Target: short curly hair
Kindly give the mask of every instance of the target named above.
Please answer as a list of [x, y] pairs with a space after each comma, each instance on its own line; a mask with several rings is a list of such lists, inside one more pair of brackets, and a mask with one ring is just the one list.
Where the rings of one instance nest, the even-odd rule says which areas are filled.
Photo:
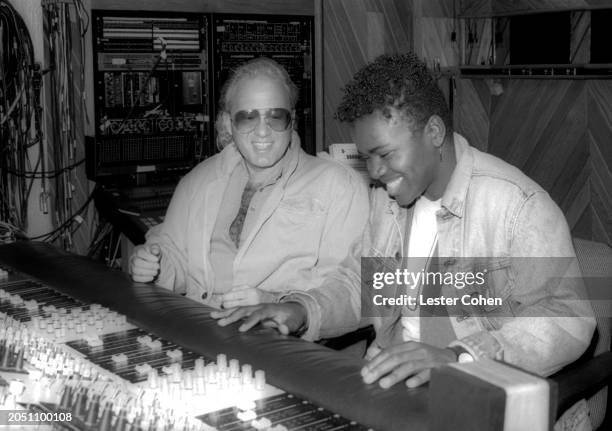
[[350, 123], [379, 109], [387, 119], [390, 115], [389, 109], [394, 108], [402, 112], [417, 128], [423, 128], [432, 115], [438, 115], [445, 123], [447, 136], [452, 130], [452, 120], [446, 100], [434, 77], [425, 64], [413, 53], [381, 55], [358, 71], [353, 78], [344, 88], [344, 95], [335, 115], [338, 120]]
[[[232, 136], [225, 129], [223, 125], [223, 112], [230, 112], [232, 100], [234, 96], [235, 91], [242, 79], [264, 76], [277, 80], [285, 87], [289, 96], [289, 101], [292, 109], [294, 109], [298, 100], [298, 89], [291, 79], [285, 68], [277, 62], [264, 56], [255, 58], [244, 63], [233, 69], [229, 77], [222, 88], [219, 103], [219, 107], [215, 125], [217, 133], [217, 146], [220, 150], [232, 142]], [[294, 126], [298, 121], [294, 121]]]

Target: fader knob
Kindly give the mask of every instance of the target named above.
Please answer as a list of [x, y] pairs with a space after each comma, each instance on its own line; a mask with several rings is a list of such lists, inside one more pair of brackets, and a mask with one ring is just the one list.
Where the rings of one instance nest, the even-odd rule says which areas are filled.
[[204, 376], [205, 374], [205, 363], [203, 358], [199, 358], [195, 360], [194, 367], [194, 372], [196, 376]]
[[217, 361], [216, 363], [219, 371], [222, 371], [226, 369], [227, 367], [227, 356], [224, 354], [218, 354], [217, 357]]
[[231, 359], [229, 362], [229, 374], [230, 378], [236, 377], [239, 376], [240, 372], [240, 365], [238, 360], [236, 359]]
[[113, 405], [111, 402], [107, 401], [102, 412], [101, 417], [100, 424], [97, 431], [112, 431], [112, 426], [113, 408], [112, 410]]
[[265, 376], [265, 372], [262, 370], [258, 370], [256, 371], [255, 372], [255, 380], [254, 385], [256, 390], [263, 391], [265, 388], [266, 380]]
[[73, 390], [71, 386], [69, 385], [65, 385], [62, 394], [60, 402], [60, 409], [68, 410], [71, 408], [72, 404], [72, 394]]
[[91, 427], [95, 425], [97, 421], [98, 417], [99, 410], [100, 404], [100, 395], [96, 394], [92, 396], [92, 400], [87, 411], [85, 422], [85, 426]]

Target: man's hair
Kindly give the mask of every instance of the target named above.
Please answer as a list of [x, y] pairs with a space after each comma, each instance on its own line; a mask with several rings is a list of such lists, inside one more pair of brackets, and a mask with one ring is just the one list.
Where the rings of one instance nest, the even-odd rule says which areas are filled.
[[345, 86], [343, 99], [336, 112], [335, 117], [342, 122], [352, 122], [377, 110], [381, 111], [386, 118], [390, 118], [390, 107], [398, 110], [411, 122], [413, 127], [423, 128], [432, 115], [438, 115], [445, 123], [447, 136], [452, 130], [452, 120], [446, 100], [436, 81], [423, 62], [413, 52], [404, 54], [381, 55], [358, 71], [350, 82]]
[[219, 107], [215, 125], [217, 133], [217, 145], [220, 150], [233, 141], [232, 137], [223, 126], [223, 112], [230, 113], [232, 101], [239, 83], [244, 79], [264, 76], [280, 82], [288, 92], [290, 104], [290, 108], [294, 109], [298, 99], [298, 89], [291, 79], [285, 68], [275, 61], [266, 57], [258, 57], [242, 64], [233, 70], [222, 88], [219, 103]]

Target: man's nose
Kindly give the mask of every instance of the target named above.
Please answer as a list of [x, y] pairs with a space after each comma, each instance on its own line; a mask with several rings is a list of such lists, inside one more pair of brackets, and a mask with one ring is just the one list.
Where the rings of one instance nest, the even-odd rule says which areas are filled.
[[266, 120], [265, 115], [260, 115], [259, 117], [259, 121], [255, 129], [255, 133], [259, 136], [267, 136], [270, 132], [270, 128]]
[[386, 172], [386, 166], [379, 157], [373, 156], [367, 160], [367, 166], [370, 177], [375, 180], [379, 180]]

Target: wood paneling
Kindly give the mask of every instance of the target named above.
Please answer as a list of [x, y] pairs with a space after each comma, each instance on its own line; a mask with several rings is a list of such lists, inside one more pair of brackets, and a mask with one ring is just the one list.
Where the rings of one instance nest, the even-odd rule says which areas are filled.
[[467, 19], [463, 20], [460, 33], [461, 37], [461, 46], [464, 48], [461, 56], [461, 64], [470, 65], [486, 65], [493, 64], [495, 54], [493, 46], [493, 19]]
[[[438, 66], [442, 67], [453, 66], [459, 64], [460, 46], [460, 22], [454, 19], [453, 0], [413, 0], [413, 26], [414, 52], [431, 67]], [[453, 43], [451, 36], [454, 31], [457, 37]]]
[[576, 172], [581, 169], [575, 165], [580, 159], [573, 156], [581, 144], [581, 137], [586, 128], [586, 102], [583, 82], [572, 81], [516, 80], [506, 82], [504, 93], [491, 104], [489, 144], [489, 152], [501, 157], [519, 168], [548, 191], [556, 202], [560, 204], [572, 186], [563, 180], [567, 170]]
[[503, 80], [497, 82], [504, 88], [500, 96], [486, 95], [493, 81], [477, 79], [472, 80], [460, 79], [456, 84], [454, 114], [456, 130], [465, 135], [475, 146], [482, 148], [516, 166], [546, 189], [565, 214], [574, 235], [605, 242], [612, 245], [612, 110], [609, 102], [612, 98], [612, 81], [606, 80], [583, 81], [579, 80]]
[[459, 2], [459, 15], [465, 17], [484, 17], [532, 13], [551, 11], [568, 10], [584, 10], [606, 8], [612, 8], [612, 1], [608, 0], [464, 0]]
[[470, 144], [475, 147], [483, 151], [487, 151], [489, 135], [489, 117], [491, 97], [489, 87], [484, 80], [463, 80], [455, 80], [455, 104], [453, 108], [453, 118], [455, 131], [469, 138]]
[[332, 117], [341, 100], [343, 87], [361, 67], [378, 55], [384, 53], [408, 52], [411, 48], [411, 11], [404, 0], [323, 0], [323, 40], [324, 98], [324, 111], [325, 149], [332, 142], [351, 142], [349, 126], [339, 122]]
[[589, 63], [590, 59], [591, 34], [591, 15], [589, 11], [579, 11], [570, 13], [571, 19], [570, 54], [570, 63], [579, 64], [584, 64]]
[[589, 130], [592, 174], [591, 176], [593, 237], [605, 240], [608, 244], [612, 244], [612, 117], [612, 108], [609, 103], [612, 98], [612, 81], [591, 81], [588, 87], [589, 102], [588, 107], [588, 126]]
[[[546, 189], [564, 212], [574, 235], [605, 242], [612, 245], [612, 131], [612, 80], [550, 80], [464, 79], [455, 79], [453, 115], [455, 130], [467, 137], [472, 145], [496, 155], [521, 169]], [[509, 64], [509, 28], [507, 15], [552, 11], [571, 10], [571, 38], [570, 57], [573, 64], [584, 64], [590, 61], [590, 9], [612, 8], [612, 0], [461, 0], [414, 0], [414, 50], [431, 65], [436, 58], [441, 66], [474, 65], [493, 63], [497, 65]], [[457, 16], [481, 18], [454, 20], [453, 4], [457, 7]], [[456, 27], [459, 41], [452, 44], [450, 34]], [[491, 17], [498, 17], [493, 28]]]

